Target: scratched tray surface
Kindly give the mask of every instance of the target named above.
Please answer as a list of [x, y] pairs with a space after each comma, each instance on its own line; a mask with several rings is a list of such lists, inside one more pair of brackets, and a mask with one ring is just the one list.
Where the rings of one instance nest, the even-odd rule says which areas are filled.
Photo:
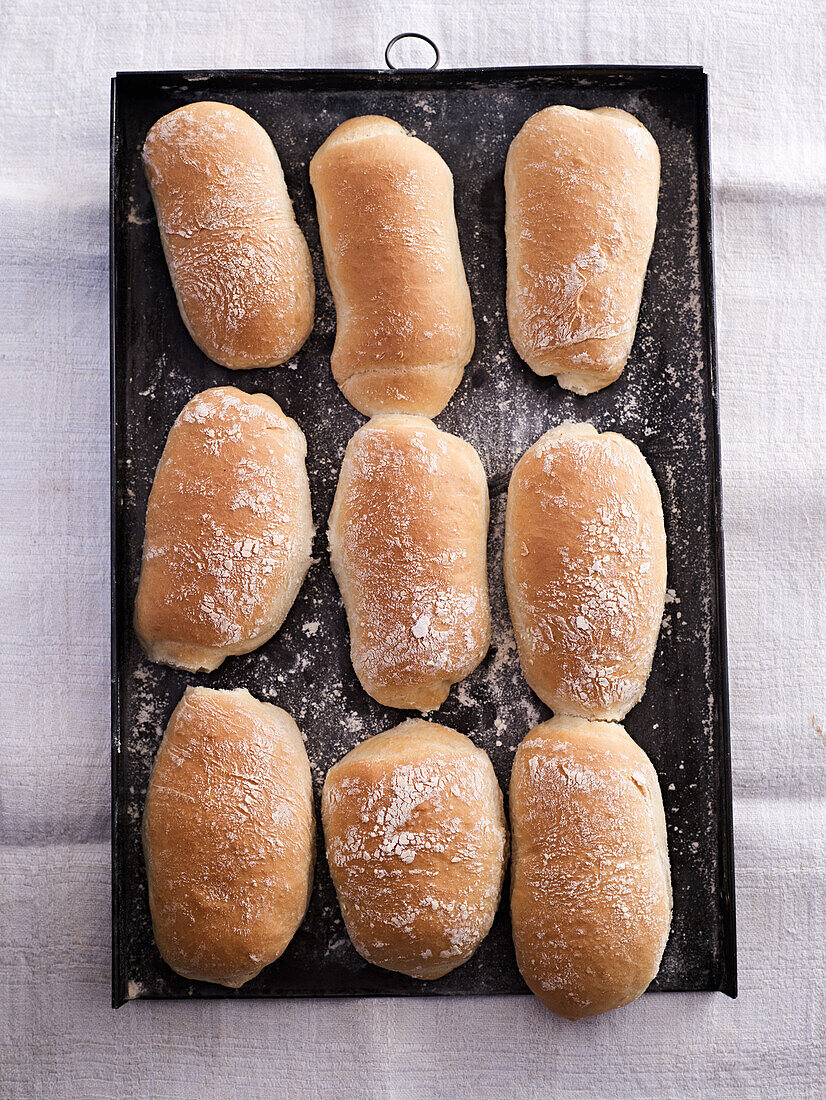
[[[183, 980], [163, 964], [152, 936], [140, 839], [140, 823], [149, 770], [168, 718], [187, 684], [240, 687], [289, 710], [304, 733], [317, 797], [328, 767], [363, 738], [391, 727], [407, 715], [375, 704], [361, 689], [351, 667], [345, 614], [329, 565], [325, 531], [345, 444], [364, 420], [343, 398], [329, 371], [336, 318], [324, 273], [308, 167], [311, 156], [337, 124], [356, 114], [385, 113], [436, 148], [454, 172], [459, 231], [477, 327], [476, 349], [461, 386], [436, 423], [474, 444], [488, 473], [491, 495], [489, 566], [494, 638], [485, 661], [432, 717], [469, 735], [490, 754], [505, 793], [515, 748], [531, 727], [550, 715], [522, 680], [505, 600], [501, 559], [507, 482], [517, 458], [547, 429], [569, 418], [624, 433], [639, 445], [652, 467], [662, 493], [669, 544], [669, 596], [647, 694], [624, 722], [659, 772], [666, 812], [674, 889], [673, 929], [654, 989], [735, 991], [727, 718], [708, 223], [705, 77], [697, 70], [564, 70], [420, 73], [284, 73], [126, 74], [114, 86], [112, 248], [113, 299], [114, 625], [113, 817], [114, 1002], [144, 997], [524, 993], [515, 963], [506, 904], [473, 960], [436, 982], [421, 982], [367, 965], [349, 944], [327, 869], [320, 830], [315, 883], [308, 915], [285, 954], [239, 991]], [[280, 633], [255, 653], [230, 659], [213, 675], [193, 675], [147, 662], [131, 630], [148, 493], [167, 432], [183, 404], [201, 389], [226, 384], [268, 393], [305, 431], [316, 527], [315, 563]], [[503, 168], [508, 145], [529, 115], [551, 103], [627, 108], [651, 130], [663, 154], [659, 219], [633, 352], [622, 379], [598, 394], [579, 399], [531, 373], [513, 351], [506, 325]], [[139, 157], [144, 136], [158, 117], [180, 105], [204, 97], [228, 101], [250, 112], [271, 135], [280, 155], [297, 216], [313, 255], [317, 295], [315, 330], [296, 358], [281, 369], [230, 372], [210, 362], [191, 342], [177, 310]]]

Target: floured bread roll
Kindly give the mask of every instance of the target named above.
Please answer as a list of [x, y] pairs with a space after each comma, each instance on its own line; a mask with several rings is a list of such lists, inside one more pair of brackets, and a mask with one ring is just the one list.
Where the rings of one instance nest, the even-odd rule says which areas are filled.
[[305, 466], [306, 442], [300, 429], [266, 394], [249, 395], [229, 386], [206, 390], [187, 403], [172, 428], [158, 466], [148, 502], [142, 566], [135, 607], [134, 628], [150, 659], [193, 671], [214, 671], [227, 656], [248, 653], [263, 644], [278, 630], [293, 603], [309, 567], [313, 532], [309, 485]]
[[282, 954], [304, 918], [310, 898], [315, 854], [315, 827], [310, 768], [301, 735], [290, 714], [275, 706], [257, 701], [245, 690], [223, 691], [188, 687], [167, 725], [151, 774], [143, 819], [143, 840], [155, 941], [166, 963], [184, 977], [238, 988]]
[[387, 117], [367, 116], [348, 120], [337, 127], [312, 158], [310, 166], [326, 270], [336, 307], [337, 329], [331, 360], [332, 371], [346, 398], [364, 415], [395, 411], [435, 416], [442, 410], [457, 387], [474, 350], [475, 332], [470, 296], [462, 260], [454, 211], [452, 173], [437, 152]]
[[437, 979], [467, 961], [490, 930], [499, 902], [507, 857], [508, 839], [502, 795], [489, 758], [464, 735], [441, 725], [414, 719], [359, 744], [329, 771], [323, 788], [321, 808], [328, 862], [349, 936], [358, 952], [372, 964], [422, 979]]
[[669, 934], [672, 900], [665, 818], [657, 775], [647, 756], [619, 725], [562, 716], [535, 727], [520, 745], [514, 760], [509, 795], [512, 836], [511, 903], [512, 928], [519, 969], [533, 992], [553, 1011], [573, 1020], [598, 1014], [625, 1005], [639, 996], [656, 976]]
[[591, 424], [564, 424], [543, 435], [520, 459], [512, 475], [508, 493], [504, 550], [504, 569], [508, 601], [523, 672], [529, 685], [555, 713], [614, 720], [622, 718], [643, 696], [663, 615], [666, 584], [666, 541], [659, 490], [644, 457], [631, 441], [615, 433], [598, 434]]
[[632, 115], [612, 107], [585, 111], [566, 106], [550, 106], [529, 118], [510, 146], [505, 169], [507, 265], [507, 308], [511, 338], [518, 353], [538, 375], [556, 375], [560, 386], [582, 395], [597, 391], [612, 383], [624, 369], [635, 335], [644, 279], [656, 228], [660, 167], [659, 149], [649, 131]]
[[299, 350], [312, 330], [315, 292], [310, 253], [295, 217], [277, 153], [267, 133], [245, 112], [226, 103], [196, 102], [179, 108], [157, 121], [147, 135], [143, 155], [145, 173], [155, 206], [164, 251], [183, 321], [198, 346], [211, 360], [230, 368], [270, 367], [285, 362]]
[[330, 561], [343, 597], [351, 635], [351, 654], [356, 673], [366, 692], [385, 706], [430, 711], [446, 700], [451, 685], [467, 677], [484, 657], [490, 643], [490, 615], [487, 584], [486, 549], [489, 509], [486, 476], [477, 454], [469, 444], [436, 428], [428, 419], [388, 413], [374, 418], [354, 434], [345, 453], [329, 524]]

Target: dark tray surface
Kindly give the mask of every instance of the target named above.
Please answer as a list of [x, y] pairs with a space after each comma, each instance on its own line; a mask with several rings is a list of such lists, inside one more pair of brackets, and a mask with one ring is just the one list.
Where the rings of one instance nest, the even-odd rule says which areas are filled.
[[[515, 460], [547, 429], [569, 418], [624, 433], [641, 446], [661, 487], [669, 542], [669, 603], [648, 690], [624, 724], [651, 757], [660, 775], [668, 825], [674, 889], [673, 928], [655, 990], [736, 990], [722, 554], [712, 303], [706, 81], [700, 69], [566, 68], [431, 72], [289, 72], [120, 74], [113, 83], [112, 273], [113, 353], [113, 994], [115, 1005], [132, 998], [516, 993], [526, 991], [515, 965], [506, 904], [473, 960], [434, 984], [370, 967], [351, 947], [341, 920], [320, 841], [313, 899], [307, 918], [283, 957], [238, 992], [178, 978], [162, 961], [152, 938], [140, 841], [140, 820], [150, 765], [170, 714], [187, 684], [242, 687], [291, 711], [306, 737], [317, 797], [328, 767], [362, 738], [389, 728], [407, 715], [377, 705], [362, 691], [351, 668], [345, 615], [329, 565], [324, 531], [345, 444], [364, 419], [343, 399], [328, 370], [336, 319], [324, 274], [308, 168], [311, 155], [340, 121], [365, 112], [387, 114], [436, 147], [455, 174], [458, 225], [477, 324], [476, 352], [457, 393], [437, 423], [474, 444], [488, 472], [491, 492], [490, 584], [494, 630], [490, 653], [475, 674], [457, 687], [433, 718], [467, 733], [489, 752], [505, 792], [515, 747], [533, 725], [550, 715], [522, 680], [504, 597], [501, 564], [506, 487]], [[247, 657], [231, 658], [212, 676], [186, 674], [146, 662], [130, 627], [148, 491], [169, 428], [182, 405], [198, 391], [222, 383], [269, 393], [305, 431], [317, 534], [314, 565], [283, 628], [271, 642]], [[504, 161], [509, 143], [529, 114], [556, 101], [584, 107], [614, 105], [633, 111], [651, 130], [663, 154], [659, 220], [632, 357], [620, 381], [585, 399], [563, 392], [552, 379], [539, 379], [517, 358], [508, 336], [504, 304]], [[220, 98], [249, 111], [270, 132], [281, 157], [298, 218], [313, 255], [317, 292], [316, 328], [300, 354], [286, 368], [229, 372], [208, 361], [187, 335], [175, 303], [138, 157], [146, 132], [158, 117], [187, 101]]]

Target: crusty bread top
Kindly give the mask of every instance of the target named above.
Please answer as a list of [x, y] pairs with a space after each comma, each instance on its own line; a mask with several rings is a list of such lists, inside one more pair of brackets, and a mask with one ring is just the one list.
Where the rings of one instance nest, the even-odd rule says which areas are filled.
[[454, 391], [473, 352], [475, 334], [470, 298], [461, 255], [453, 205], [453, 180], [449, 169], [435, 149], [409, 134], [395, 121], [377, 115], [349, 119], [336, 128], [312, 158], [309, 170], [319, 212], [319, 225], [327, 275], [336, 303], [337, 329], [330, 367], [350, 402], [367, 415], [394, 410], [437, 415]]
[[273, 632], [290, 606], [310, 563], [312, 528], [305, 460], [306, 442], [298, 425], [266, 394], [247, 394], [232, 387], [219, 387], [202, 392], [188, 402], [173, 425], [157, 469], [147, 508], [143, 563], [135, 610], [135, 629], [149, 652], [174, 642], [182, 648], [178, 663], [191, 668], [185, 648], [215, 652], [194, 653], [194, 667], [214, 668], [228, 652], [246, 652]]
[[359, 744], [329, 771], [322, 794], [322, 812], [329, 863], [350, 936], [359, 952], [374, 963], [421, 978], [437, 978], [466, 960], [488, 931], [497, 908], [507, 855], [507, 835], [502, 796], [489, 757], [462, 734], [437, 724], [414, 719]]
[[312, 328], [315, 292], [311, 261], [306, 242], [297, 224], [278, 156], [266, 131], [247, 113], [228, 104], [209, 102], [190, 103], [159, 119], [148, 133], [143, 152], [144, 167], [157, 212], [162, 241], [181, 312], [190, 333], [205, 354], [226, 367], [241, 368], [276, 365], [291, 357], [305, 341]]
[[159, 949], [169, 965], [184, 976], [238, 988], [283, 952], [307, 910], [315, 851], [314, 819], [310, 770], [301, 735], [288, 712], [255, 699], [245, 690], [221, 691], [188, 687], [167, 726], [151, 775], [142, 825], [154, 930]]
[[[378, 415], [355, 433], [347, 447], [329, 525], [331, 562], [347, 607], [354, 667], [365, 689], [385, 704], [430, 709], [444, 701], [450, 686], [470, 673], [487, 651], [490, 635], [486, 564], [486, 544], [489, 509], [486, 477], [478, 456], [469, 443], [439, 430], [426, 418], [396, 414]], [[407, 703], [396, 692], [419, 686]]]
[[612, 107], [586, 111], [566, 106], [552, 106], [529, 117], [510, 147], [506, 167], [508, 270], [507, 304], [510, 333], [518, 354], [539, 374], [556, 374], [562, 386], [584, 394], [604, 387], [619, 375], [628, 357], [636, 327], [641, 291], [655, 232], [660, 164], [658, 147], [648, 130], [632, 115]]
[[633, 742], [621, 725], [561, 716], [534, 728], [517, 749], [510, 784], [510, 812], [513, 848], [511, 909], [518, 964], [529, 985], [550, 1009], [572, 1019], [594, 1015], [628, 1003], [642, 993], [656, 975], [668, 935], [672, 902], [665, 820], [657, 775], [646, 754]]
[[591, 424], [564, 424], [546, 433], [523, 455], [513, 472], [508, 493], [504, 561], [508, 600], [524, 673], [533, 690], [557, 713], [577, 714], [587, 718], [620, 719], [639, 700], [645, 688], [662, 619], [666, 581], [666, 545], [660, 493], [644, 457], [630, 440], [613, 432], [598, 434]]
[[163, 228], [166, 233], [189, 237], [202, 230], [228, 229], [269, 218], [293, 220], [292, 204], [283, 185], [283, 172], [271, 139], [265, 130], [246, 112], [229, 104], [203, 101], [185, 105], [160, 118], [148, 132], [143, 149], [143, 163], [153, 195], [163, 211]]
[[[404, 127], [389, 117], [378, 115], [364, 115], [347, 119], [336, 127], [317, 151], [313, 158], [316, 162], [316, 167], [311, 166], [311, 173], [319, 170], [319, 162], [328, 154], [338, 147], [356, 141], [397, 135], [411, 138], [415, 141], [420, 141], [408, 134]], [[432, 148], [423, 142], [419, 142], [430, 154], [438, 156]]]

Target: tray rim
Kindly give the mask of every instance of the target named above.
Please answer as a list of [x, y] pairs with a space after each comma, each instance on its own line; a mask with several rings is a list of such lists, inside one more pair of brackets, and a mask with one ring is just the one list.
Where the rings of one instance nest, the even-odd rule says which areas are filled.
[[120, 703], [118, 635], [119, 631], [118, 598], [119, 593], [117, 541], [118, 533], [118, 504], [117, 459], [120, 430], [117, 413], [116, 350], [116, 331], [117, 265], [115, 259], [116, 237], [116, 198], [117, 180], [116, 161], [118, 113], [118, 88], [117, 77], [111, 80], [110, 116], [109, 189], [109, 322], [110, 368], [109, 372], [110, 444], [110, 714], [110, 773], [111, 960], [112, 970], [111, 987], [112, 1007], [117, 1008], [126, 1003], [125, 984], [120, 972], [120, 850], [119, 837], [120, 815], [118, 801], [122, 719]]
[[721, 861], [720, 885], [723, 908], [723, 956], [725, 973], [720, 991], [735, 1000], [738, 994], [732, 776], [725, 567], [724, 534], [722, 499], [722, 470], [713, 241], [713, 200], [711, 160], [709, 80], [704, 71], [700, 83], [700, 127], [698, 152], [700, 165], [699, 194], [700, 219], [699, 223], [704, 294], [707, 319], [704, 334], [708, 367], [709, 396], [714, 428], [712, 450], [715, 471], [712, 483], [715, 537], [713, 549], [716, 560], [715, 580], [716, 584], [715, 618], [719, 659], [717, 674], [720, 715], [720, 745], [721, 779], [723, 787], [722, 812], [718, 832]]
[[[436, 87], [476, 79], [576, 79], [610, 84], [631, 84], [636, 79], [666, 85], [683, 81], [698, 94], [698, 222], [702, 291], [707, 320], [703, 328], [713, 438], [710, 451], [714, 468], [711, 484], [713, 540], [714, 625], [720, 661], [715, 676], [715, 699], [719, 712], [719, 776], [722, 794], [718, 830], [719, 872], [722, 926], [721, 977], [717, 990], [734, 999], [738, 994], [732, 773], [727, 632], [720, 423], [713, 243], [713, 194], [711, 178], [709, 77], [702, 65], [603, 65], [507, 66], [446, 68], [442, 69], [263, 68], [172, 70], [116, 70], [110, 89], [109, 197], [110, 503], [110, 692], [111, 706], [110, 819], [112, 1008], [137, 1000], [168, 1001], [377, 998], [416, 996], [415, 992], [356, 992], [319, 995], [302, 991], [259, 994], [231, 991], [203, 996], [150, 994], [139, 998], [128, 998], [126, 976], [121, 974], [120, 943], [119, 767], [122, 743], [118, 637], [121, 624], [118, 614], [120, 588], [118, 569], [118, 449], [121, 433], [117, 407], [117, 266], [116, 259], [118, 102], [130, 80], [160, 80], [183, 85], [194, 81], [275, 79], [284, 82], [328, 78], [381, 80], [391, 85], [412, 80]], [[478, 997], [503, 995], [494, 990], [457, 993], [432, 989], [430, 997]]]

